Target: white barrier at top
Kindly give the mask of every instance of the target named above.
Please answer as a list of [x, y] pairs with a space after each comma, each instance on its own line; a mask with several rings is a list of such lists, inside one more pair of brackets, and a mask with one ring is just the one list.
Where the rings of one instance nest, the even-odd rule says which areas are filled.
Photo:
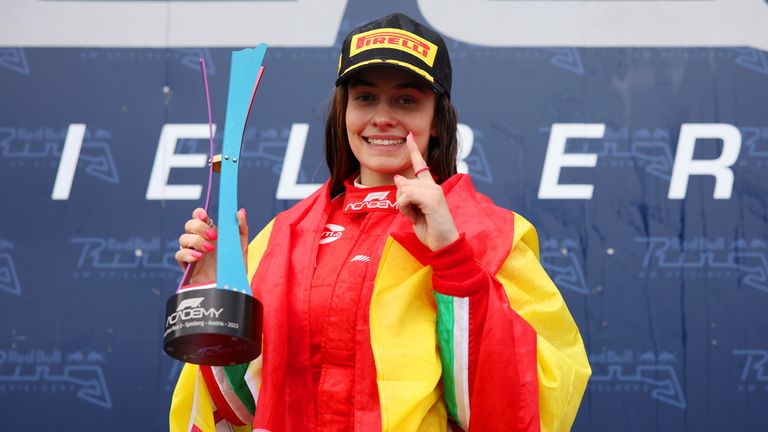
[[420, 9], [427, 22], [444, 35], [459, 41], [476, 45], [501, 47], [525, 46], [632, 47], [697, 47], [748, 46], [768, 51], [768, 3], [763, 0], [601, 0], [417, 0]]
[[[330, 47], [334, 45], [348, 0], [242, 1], [153, 1], [99, 0], [81, 1], [59, 0], [3, 0], [3, 18], [0, 28], [0, 46], [23, 47], [43, 46], [48, 47], [227, 47], [250, 46], [264, 40], [276, 47]], [[749, 46], [768, 51], [768, 2], [761, 0], [415, 0], [428, 24], [450, 38], [475, 45], [501, 47], [521, 46], [638, 47], [694, 47]]]
[[68, 0], [3, 0], [0, 30], [0, 46], [23, 47], [228, 47], [252, 46], [266, 40], [273, 47], [292, 47], [333, 46], [346, 5], [347, 0], [242, 1], [186, 1], [148, 0], [140, 1], [106, 0], [72, 1]]

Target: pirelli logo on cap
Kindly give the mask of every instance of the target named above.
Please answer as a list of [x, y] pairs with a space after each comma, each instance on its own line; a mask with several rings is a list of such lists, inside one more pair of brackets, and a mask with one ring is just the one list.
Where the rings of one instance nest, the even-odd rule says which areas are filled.
[[358, 34], [352, 37], [350, 45], [350, 57], [370, 49], [379, 48], [389, 48], [398, 50], [409, 53], [420, 59], [430, 67], [432, 67], [437, 53], [437, 46], [422, 38], [414, 34], [400, 29], [388, 28], [381, 28]]

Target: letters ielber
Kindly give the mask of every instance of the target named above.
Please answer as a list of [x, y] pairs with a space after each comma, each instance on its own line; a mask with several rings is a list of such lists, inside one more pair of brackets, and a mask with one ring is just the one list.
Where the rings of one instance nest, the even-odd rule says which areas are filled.
[[[730, 124], [704, 123], [700, 124], [682, 124], [668, 192], [668, 199], [684, 199], [687, 192], [688, 181], [691, 176], [712, 176], [715, 180], [713, 199], [731, 199], [734, 177], [732, 167], [738, 159], [741, 150], [742, 136], [738, 128]], [[597, 166], [598, 155], [593, 153], [566, 153], [566, 144], [569, 139], [602, 139], [605, 132], [605, 123], [582, 124], [556, 123], [552, 125], [545, 155], [538, 193], [538, 199], [587, 200], [592, 198], [595, 186], [591, 184], [560, 184], [560, 173], [563, 168], [593, 168]], [[207, 154], [180, 154], [174, 153], [178, 139], [207, 139], [209, 134], [207, 123], [197, 124], [165, 124], [161, 132], [146, 193], [146, 200], [200, 200], [203, 188], [201, 184], [168, 184], [171, 168], [204, 168], [207, 163]], [[316, 183], [299, 183], [298, 178], [309, 128], [308, 123], [294, 123], [291, 128], [275, 197], [281, 200], [298, 200], [307, 197], [322, 185]], [[77, 164], [86, 130], [86, 124], [71, 124], [68, 129], [51, 196], [52, 200], [68, 200], [76, 172]], [[465, 159], [472, 153], [474, 134], [470, 127], [464, 124], [458, 124], [459, 151], [457, 165], [458, 173], [468, 173], [468, 167]], [[716, 139], [722, 141], [722, 150], [716, 159], [693, 159], [696, 142], [704, 139]]]

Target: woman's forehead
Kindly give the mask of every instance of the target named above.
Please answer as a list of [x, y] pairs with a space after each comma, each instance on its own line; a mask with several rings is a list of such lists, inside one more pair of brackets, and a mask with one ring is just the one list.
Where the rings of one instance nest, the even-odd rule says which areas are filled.
[[351, 76], [348, 82], [350, 88], [358, 86], [375, 87], [384, 87], [413, 88], [425, 91], [429, 89], [422, 79], [414, 74], [395, 67], [382, 66], [380, 67], [369, 67], [358, 72]]

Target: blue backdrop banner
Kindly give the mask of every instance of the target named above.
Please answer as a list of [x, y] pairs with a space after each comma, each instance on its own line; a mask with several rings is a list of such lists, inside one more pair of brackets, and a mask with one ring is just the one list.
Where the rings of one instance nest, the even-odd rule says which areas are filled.
[[[322, 152], [324, 118], [337, 70], [341, 38], [355, 26], [395, 10], [404, 12], [446, 34], [454, 70], [453, 100], [460, 114], [460, 170], [469, 173], [480, 191], [532, 221], [539, 230], [542, 263], [561, 291], [584, 337], [593, 373], [573, 429], [579, 431], [683, 431], [768, 430], [768, 305], [768, 4], [759, 1], [651, 2], [587, 2], [392, 1], [242, 2], [141, 1], [126, 9], [122, 1], [50, 2], [10, 0], [2, 14], [9, 27], [0, 32], [0, 430], [167, 430], [167, 408], [181, 365], [161, 352], [165, 300], [174, 292], [182, 273], [173, 258], [186, 220], [202, 202], [207, 173], [208, 128], [199, 57], [208, 64], [217, 146], [221, 147], [231, 51], [266, 41], [265, 71], [244, 137], [239, 175], [240, 205], [247, 209], [252, 233], [328, 178]], [[215, 3], [222, 8], [208, 14], [197, 9]]]

